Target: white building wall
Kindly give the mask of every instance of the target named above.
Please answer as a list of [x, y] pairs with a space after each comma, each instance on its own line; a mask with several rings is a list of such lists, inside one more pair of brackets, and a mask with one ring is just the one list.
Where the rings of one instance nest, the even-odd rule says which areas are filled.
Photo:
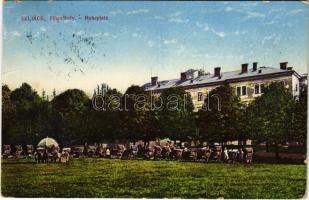
[[294, 75], [292, 75], [292, 92], [293, 96], [299, 96], [300, 86], [300, 80]]

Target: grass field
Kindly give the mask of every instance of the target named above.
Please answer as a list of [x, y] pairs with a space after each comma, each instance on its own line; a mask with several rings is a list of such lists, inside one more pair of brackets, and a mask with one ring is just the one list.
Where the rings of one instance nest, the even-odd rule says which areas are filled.
[[229, 198], [300, 198], [305, 194], [306, 178], [306, 165], [255, 164], [249, 165], [237, 164], [233, 165], [229, 164], [201, 163], [169, 161], [114, 160], [95, 158], [81, 158], [79, 159], [71, 159], [68, 163], [38, 164], [23, 159], [17, 160], [2, 160], [2, 180], [1, 187], [3, 196], [20, 197], [137, 197], [160, 198], [164, 197], [195, 198], [216, 198], [220, 197]]

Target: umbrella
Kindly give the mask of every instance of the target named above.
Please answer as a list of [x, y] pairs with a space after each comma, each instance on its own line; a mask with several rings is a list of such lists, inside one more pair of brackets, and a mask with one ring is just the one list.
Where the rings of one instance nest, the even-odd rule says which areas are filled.
[[49, 148], [53, 146], [57, 147], [59, 146], [57, 142], [52, 138], [49, 138], [47, 137], [43, 139], [38, 143], [37, 147], [45, 147], [43, 148], [47, 147]]

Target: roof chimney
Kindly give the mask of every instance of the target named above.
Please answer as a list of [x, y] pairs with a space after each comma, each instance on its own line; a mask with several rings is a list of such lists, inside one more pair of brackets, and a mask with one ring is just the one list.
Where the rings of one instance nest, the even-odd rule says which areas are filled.
[[254, 62], [253, 65], [253, 71], [257, 71], [257, 66], [258, 62]]
[[198, 72], [198, 76], [201, 76], [205, 75], [205, 71], [202, 69], [201, 68]]
[[151, 85], [153, 86], [157, 85], [158, 79], [158, 77], [151, 77]]
[[241, 69], [241, 73], [247, 73], [248, 71], [248, 63], [244, 64], [242, 64]]
[[186, 74], [187, 73], [183, 72], [181, 74], [181, 81], [183, 81], [187, 80]]
[[280, 69], [285, 70], [287, 69], [287, 63], [289, 62], [283, 62], [281, 63], [280, 64]]
[[214, 68], [214, 76], [219, 77], [220, 75], [221, 67], [218, 67]]

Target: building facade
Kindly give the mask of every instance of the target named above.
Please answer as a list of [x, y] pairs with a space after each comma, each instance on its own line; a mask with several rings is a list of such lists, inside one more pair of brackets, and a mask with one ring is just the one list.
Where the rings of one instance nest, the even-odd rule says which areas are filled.
[[241, 101], [246, 104], [254, 99], [254, 98], [263, 94], [264, 88], [272, 82], [282, 82], [286, 88], [290, 91], [293, 96], [298, 96], [302, 87], [307, 84], [307, 75], [299, 75], [292, 67], [288, 67], [287, 62], [280, 63], [280, 64], [277, 68], [260, 66], [259, 68], [257, 62], [253, 62], [251, 69], [248, 64], [242, 64], [239, 70], [228, 72], [221, 72], [221, 67], [214, 68], [214, 74], [206, 73], [202, 70], [197, 70], [191, 69], [181, 73], [179, 78], [170, 80], [159, 81], [158, 77], [151, 77], [151, 82], [144, 84], [145, 91], [151, 91], [158, 94], [163, 90], [172, 87], [183, 87], [187, 92], [191, 94], [194, 106], [196, 111], [201, 108], [208, 93], [215, 88], [225, 83], [230, 84], [235, 90], [236, 95], [240, 96]]

